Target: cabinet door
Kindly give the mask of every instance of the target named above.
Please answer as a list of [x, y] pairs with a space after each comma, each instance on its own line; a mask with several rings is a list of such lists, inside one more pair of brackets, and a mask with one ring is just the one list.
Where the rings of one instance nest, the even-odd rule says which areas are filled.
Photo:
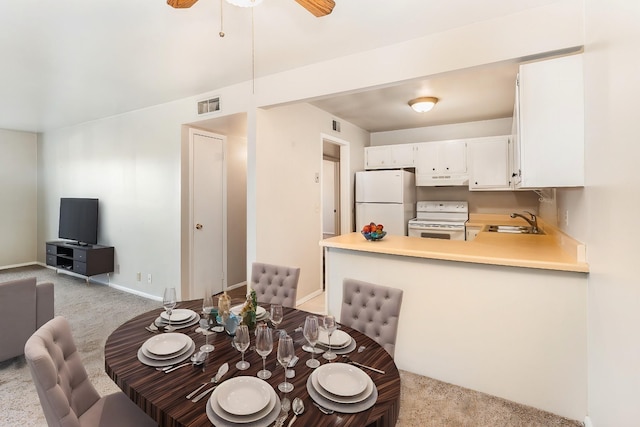
[[416, 174], [427, 175], [438, 173], [438, 161], [439, 147], [438, 143], [432, 142], [434, 143], [423, 143], [417, 144], [416, 163]]
[[530, 188], [576, 186], [584, 186], [584, 96], [582, 54], [525, 64], [520, 67], [519, 80], [519, 128], [521, 172], [521, 188]]
[[471, 241], [475, 239], [480, 231], [481, 231], [481, 227], [473, 227], [467, 226], [466, 229], [466, 241]]
[[365, 147], [365, 169], [379, 169], [390, 168], [394, 167], [391, 160], [391, 151], [389, 146], [377, 146], [373, 147]]
[[458, 174], [467, 172], [466, 153], [466, 141], [447, 141], [439, 144], [438, 166], [441, 173], [447, 173]]
[[510, 136], [502, 136], [500, 137], [480, 138], [468, 141], [467, 148], [469, 163], [469, 190], [511, 190], [510, 181], [509, 140]]
[[391, 145], [391, 155], [393, 166], [397, 168], [407, 168], [414, 167], [415, 149], [415, 144], [400, 144], [396, 145]]

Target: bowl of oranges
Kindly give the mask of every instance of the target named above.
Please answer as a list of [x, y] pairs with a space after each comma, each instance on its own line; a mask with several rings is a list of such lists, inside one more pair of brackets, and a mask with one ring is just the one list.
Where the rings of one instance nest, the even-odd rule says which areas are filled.
[[382, 229], [385, 227], [381, 224], [377, 224], [372, 222], [362, 227], [361, 234], [369, 241], [375, 241], [380, 240], [388, 233]]

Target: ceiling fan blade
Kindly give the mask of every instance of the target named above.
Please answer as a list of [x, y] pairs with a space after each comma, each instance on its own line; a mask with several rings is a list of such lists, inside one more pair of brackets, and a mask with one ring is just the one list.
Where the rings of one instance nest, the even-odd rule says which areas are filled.
[[331, 13], [335, 5], [335, 0], [294, 0], [299, 4], [313, 14], [314, 16], [319, 17], [325, 16]]
[[167, 0], [167, 4], [175, 8], [189, 8], [199, 0]]

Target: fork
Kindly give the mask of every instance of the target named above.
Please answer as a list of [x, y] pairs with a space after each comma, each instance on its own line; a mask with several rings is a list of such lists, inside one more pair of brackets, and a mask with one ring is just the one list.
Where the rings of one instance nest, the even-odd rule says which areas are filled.
[[186, 399], [190, 399], [194, 396], [207, 385], [213, 383], [217, 383], [217, 374], [211, 378], [209, 382], [205, 382], [195, 390], [186, 396]]

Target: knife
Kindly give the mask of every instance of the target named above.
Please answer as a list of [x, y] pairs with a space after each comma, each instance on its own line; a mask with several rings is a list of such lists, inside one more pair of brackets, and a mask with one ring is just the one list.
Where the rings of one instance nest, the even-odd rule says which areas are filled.
[[194, 396], [207, 385], [213, 383], [217, 383], [222, 377], [224, 375], [228, 372], [229, 367], [228, 363], [223, 363], [225, 364], [221, 365], [216, 374], [210, 381], [211, 382], [204, 383], [199, 387], [188, 395], [185, 398], [190, 399]]
[[[228, 363], [224, 363], [219, 369], [217, 374], [216, 375], [216, 382], [220, 381], [224, 375], [228, 372], [229, 367]], [[192, 402], [195, 403], [197, 402], [209, 393], [213, 391], [218, 385], [216, 385], [212, 387], [199, 394], [199, 395], [192, 399]]]

